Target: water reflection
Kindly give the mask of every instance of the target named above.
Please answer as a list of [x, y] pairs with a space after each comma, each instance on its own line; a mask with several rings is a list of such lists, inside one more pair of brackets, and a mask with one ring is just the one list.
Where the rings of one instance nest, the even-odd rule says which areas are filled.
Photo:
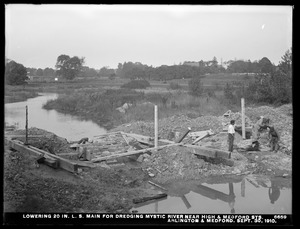
[[168, 197], [150, 202], [141, 203], [135, 206], [134, 209], [141, 213], [184, 213], [213, 214], [291, 214], [291, 190], [288, 184], [288, 188], [284, 188], [278, 181], [265, 179], [266, 180], [257, 180], [252, 177], [245, 177], [238, 181], [219, 184], [205, 184], [189, 183], [185, 185], [183, 184], [177, 184], [177, 193], [176, 190], [176, 184], [168, 190]]
[[270, 200], [270, 201], [273, 205], [275, 202], [276, 201], [279, 199], [280, 193], [280, 188], [276, 185], [278, 185], [276, 181], [272, 180], [271, 181], [271, 187], [269, 188], [269, 192], [268, 192]]

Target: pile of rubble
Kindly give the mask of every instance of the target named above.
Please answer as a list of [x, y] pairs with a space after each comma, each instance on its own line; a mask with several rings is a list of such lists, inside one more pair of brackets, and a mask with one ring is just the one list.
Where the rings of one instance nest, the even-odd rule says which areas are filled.
[[200, 157], [193, 154], [189, 148], [183, 147], [168, 147], [168, 148], [155, 152], [150, 155], [146, 154], [143, 155], [142, 167], [145, 172], [156, 181], [160, 183], [164, 183], [176, 180], [193, 180], [202, 179], [206, 176], [217, 175], [226, 175], [240, 174], [248, 169], [247, 166], [247, 161], [246, 157], [237, 153], [233, 154], [231, 159], [235, 161], [233, 168], [222, 163], [211, 163], [212, 161], [205, 160]]
[[[37, 128], [33, 127], [28, 129], [28, 143], [33, 146], [37, 148], [41, 149], [53, 154], [70, 152], [71, 150], [68, 146], [68, 141], [64, 138], [58, 136], [53, 133]], [[10, 131], [9, 135], [14, 135], [19, 136], [21, 137], [16, 137], [14, 138], [22, 141], [26, 140], [24, 139], [26, 132], [24, 129], [19, 129], [14, 131]]]

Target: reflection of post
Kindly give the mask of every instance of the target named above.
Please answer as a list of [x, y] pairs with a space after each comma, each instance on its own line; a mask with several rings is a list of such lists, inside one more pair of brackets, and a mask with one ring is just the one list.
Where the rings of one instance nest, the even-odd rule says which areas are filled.
[[159, 201], [155, 202], [155, 212], [158, 213], [158, 202]]
[[234, 214], [235, 212], [234, 206], [235, 202], [235, 196], [233, 187], [233, 183], [229, 183], [229, 202], [228, 202], [231, 209], [231, 214]]
[[241, 196], [244, 197], [245, 197], [245, 178], [244, 178], [241, 183]]
[[26, 104], [26, 117], [25, 132], [25, 145], [29, 144], [28, 143], [28, 108]]
[[191, 206], [187, 199], [183, 194], [181, 197], [181, 198], [183, 201], [186, 207], [189, 209]]
[[154, 108], [154, 117], [155, 121], [154, 119], [155, 123], [154, 130], [155, 131], [154, 136], [155, 134], [155, 143], [154, 141], [155, 145], [155, 148], [159, 147], [158, 146], [158, 112], [157, 105], [155, 105]]
[[241, 98], [241, 105], [242, 119], [242, 138], [245, 139], [246, 139], [245, 132], [245, 111], [244, 102], [244, 98]]

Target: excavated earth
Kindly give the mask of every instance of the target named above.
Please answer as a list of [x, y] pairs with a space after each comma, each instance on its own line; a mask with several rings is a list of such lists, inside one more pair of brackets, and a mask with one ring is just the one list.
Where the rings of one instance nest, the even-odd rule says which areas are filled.
[[[277, 153], [271, 152], [268, 144], [267, 133], [262, 133], [261, 144], [261, 151], [246, 151], [242, 149], [248, 145], [250, 140], [243, 140], [239, 134], [235, 135], [235, 148], [230, 160], [218, 158], [212, 159], [192, 154], [191, 149], [181, 146], [173, 146], [151, 153], [147, 153], [120, 159], [115, 163], [95, 163], [93, 167], [81, 167], [77, 175], [60, 169], [54, 169], [42, 164], [38, 168], [35, 164], [36, 156], [15, 151], [5, 146], [4, 162], [4, 211], [9, 212], [117, 212], [127, 213], [134, 206], [133, 202], [134, 198], [152, 195], [160, 189], [153, 190], [153, 186], [147, 182], [150, 180], [167, 188], [169, 194], [179, 192], [184, 185], [179, 185], [177, 190], [174, 184], [183, 184], [195, 181], [199, 182], [216, 183], [232, 179], [240, 180], [244, 176], [253, 176], [273, 178], [278, 177], [284, 179], [283, 185], [291, 188], [292, 164], [292, 109], [290, 104], [278, 108], [262, 107], [246, 109], [246, 125], [251, 126], [261, 114], [269, 118], [281, 136], [280, 143], [280, 149]], [[159, 120], [159, 137], [163, 139], [174, 140], [189, 127], [194, 131], [212, 130], [215, 134], [208, 136], [197, 143], [196, 145], [219, 149], [227, 150], [227, 133], [223, 131], [231, 118], [235, 119], [237, 124], [241, 124], [241, 115], [237, 113], [232, 113], [227, 117], [204, 116], [193, 119], [183, 116], [175, 116], [165, 119]], [[29, 135], [44, 135], [44, 137], [36, 138], [30, 138], [29, 144], [52, 153], [75, 153], [67, 141], [54, 134], [35, 128], [29, 128]], [[136, 122], [120, 126], [111, 131], [120, 131], [154, 137], [153, 122]], [[15, 130], [5, 134], [24, 135], [24, 130]], [[189, 143], [195, 139], [189, 135], [184, 139], [183, 143]], [[71, 159], [76, 161], [76, 157]]]

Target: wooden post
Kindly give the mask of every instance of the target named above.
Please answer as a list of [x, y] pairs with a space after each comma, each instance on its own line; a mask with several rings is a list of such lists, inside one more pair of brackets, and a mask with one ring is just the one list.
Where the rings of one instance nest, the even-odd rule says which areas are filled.
[[158, 109], [156, 104], [154, 107], [154, 117], [155, 121], [154, 119], [155, 127], [154, 125], [155, 139], [155, 148], [159, 147], [158, 146]]
[[241, 106], [242, 120], [242, 138], [245, 139], [246, 139], [245, 128], [245, 111], [244, 102], [244, 98], [241, 98]]
[[25, 135], [26, 133], [25, 138], [25, 145], [28, 145], [28, 107], [26, 104], [26, 118], [25, 131], [26, 129]]

